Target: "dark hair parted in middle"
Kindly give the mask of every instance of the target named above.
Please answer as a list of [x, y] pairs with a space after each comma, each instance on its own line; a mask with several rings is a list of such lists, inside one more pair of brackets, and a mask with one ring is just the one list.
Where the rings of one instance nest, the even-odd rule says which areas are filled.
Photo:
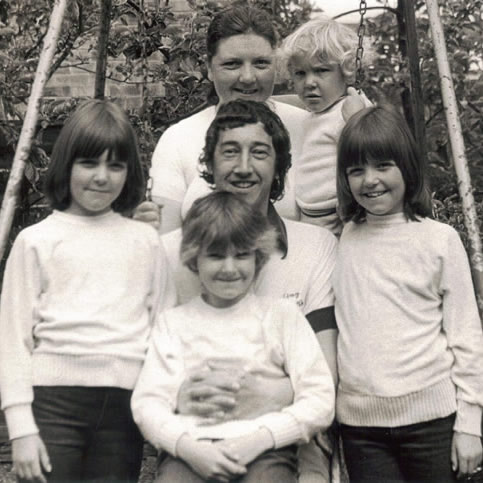
[[197, 273], [197, 258], [200, 253], [214, 251], [224, 254], [228, 249], [232, 247], [241, 252], [255, 252], [255, 271], [257, 275], [275, 249], [277, 241], [277, 232], [269, 223], [267, 217], [258, 210], [253, 209], [246, 201], [231, 193], [222, 191], [212, 193], [196, 200], [188, 212], [183, 222], [182, 229], [182, 241], [180, 250], [181, 262]]
[[51, 204], [52, 208], [63, 211], [70, 206], [72, 199], [70, 189], [70, 182], [73, 163], [77, 158], [98, 158], [107, 150], [110, 156], [127, 164], [127, 172], [126, 181], [120, 195], [112, 204], [112, 210], [121, 212], [133, 209], [143, 200], [145, 187], [142, 167], [140, 162], [136, 135], [127, 115], [121, 107], [109, 100], [89, 100], [79, 106], [64, 125], [55, 143], [51, 157], [51, 161], [44, 182], [44, 191]]
[[337, 190], [339, 209], [342, 220], [346, 222], [351, 220], [357, 223], [365, 220], [365, 210], [355, 200], [351, 192], [346, 172], [349, 167], [367, 164], [370, 160], [375, 161], [393, 160], [400, 170], [405, 184], [404, 207], [404, 212], [409, 219], [417, 220], [417, 216], [426, 217], [432, 216], [432, 203], [425, 172], [425, 167], [420, 155], [416, 144], [404, 118], [394, 107], [385, 105], [365, 108], [353, 115], [344, 127], [338, 142], [337, 169]]
[[213, 167], [215, 150], [219, 139], [220, 131], [238, 128], [250, 124], [262, 123], [265, 131], [271, 138], [276, 157], [275, 175], [272, 184], [270, 194], [270, 201], [276, 201], [283, 197], [285, 185], [285, 177], [291, 165], [291, 148], [289, 135], [282, 121], [265, 103], [248, 100], [234, 100], [220, 106], [215, 117], [207, 131], [204, 150], [200, 158], [200, 163], [202, 167], [201, 175], [210, 185], [214, 185]]
[[266, 39], [274, 49], [277, 43], [277, 36], [268, 13], [258, 8], [240, 2], [217, 13], [212, 20], [208, 28], [206, 41], [207, 57], [209, 62], [216, 55], [219, 43], [222, 40], [236, 35], [252, 33], [260, 36]]

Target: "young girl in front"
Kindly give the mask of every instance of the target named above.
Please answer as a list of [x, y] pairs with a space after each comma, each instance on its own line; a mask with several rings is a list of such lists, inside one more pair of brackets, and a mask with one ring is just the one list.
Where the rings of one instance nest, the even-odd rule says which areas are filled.
[[166, 264], [155, 229], [145, 224], [123, 217], [120, 213], [133, 209], [143, 197], [144, 181], [134, 132], [125, 113], [116, 104], [106, 101], [90, 101], [81, 106], [65, 124], [54, 147], [44, 189], [54, 211], [46, 219], [22, 231], [15, 241], [8, 260], [4, 276], [0, 316], [0, 378], [1, 400], [11, 441], [14, 468], [20, 481], [137, 481], [142, 458], [143, 440], [130, 413], [130, 396], [144, 360], [152, 320], [167, 295]]
[[413, 139], [404, 121], [396, 111], [383, 107], [365, 108], [351, 118], [341, 134], [338, 150], [337, 187], [342, 218], [347, 222], [341, 237], [333, 280], [336, 302], [335, 308], [339, 332], [338, 353], [339, 380], [336, 405], [336, 416], [341, 425], [344, 452], [351, 481], [418, 481], [449, 482], [475, 471], [482, 460], [481, 421], [483, 398], [483, 337], [466, 253], [456, 231], [449, 226], [431, 219], [431, 204], [420, 159]]
[[[232, 193], [216, 192], [197, 200], [189, 211], [183, 224], [181, 259], [193, 271], [197, 273], [203, 288], [202, 295], [185, 304], [164, 312], [153, 330], [151, 346], [132, 398], [133, 415], [143, 434], [157, 449], [168, 453], [158, 468], [158, 482], [200, 482], [208, 480], [227, 481], [234, 478], [244, 482], [296, 482], [296, 453], [294, 444], [308, 441], [318, 430], [327, 428], [333, 419], [334, 389], [331, 374], [313, 331], [297, 306], [291, 301], [256, 296], [251, 290], [254, 280], [276, 245], [276, 234], [263, 215]], [[209, 425], [201, 418], [175, 414], [178, 388], [195, 367], [216, 361], [231, 365], [255, 377], [290, 378], [294, 394], [293, 403], [279, 411], [270, 412], [253, 419], [231, 419]]]

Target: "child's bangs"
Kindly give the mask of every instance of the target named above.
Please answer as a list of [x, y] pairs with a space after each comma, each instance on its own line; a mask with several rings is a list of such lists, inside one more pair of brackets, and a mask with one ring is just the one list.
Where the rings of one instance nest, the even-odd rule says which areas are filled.
[[116, 125], [108, 118], [102, 124], [96, 119], [87, 125], [82, 129], [75, 133], [73, 143], [72, 153], [74, 158], [87, 157], [98, 157], [107, 149], [111, 157], [121, 161], [127, 161], [130, 159], [135, 159], [135, 145], [130, 132], [125, 132], [122, 126]]
[[352, 166], [364, 165], [371, 161], [382, 161], [391, 159], [398, 162], [396, 154], [398, 142], [396, 138], [391, 130], [383, 130], [387, 133], [382, 132], [375, 126], [361, 126], [359, 125], [346, 133], [344, 141], [339, 147], [339, 158], [340, 167], [344, 170]]
[[211, 224], [207, 229], [201, 243], [206, 252], [227, 253], [230, 248], [234, 248], [238, 252], [242, 252], [255, 250], [256, 244], [256, 237], [252, 236], [245, 227], [231, 223], [224, 217]]

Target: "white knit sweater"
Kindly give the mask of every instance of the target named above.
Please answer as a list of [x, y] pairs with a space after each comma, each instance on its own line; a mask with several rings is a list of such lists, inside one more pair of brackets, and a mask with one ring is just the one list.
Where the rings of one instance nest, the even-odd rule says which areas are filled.
[[[164, 312], [155, 327], [150, 348], [132, 398], [133, 417], [144, 435], [156, 448], [166, 450], [176, 457], [176, 443], [183, 433], [189, 433], [195, 438], [223, 439], [245, 435], [261, 427], [267, 427], [273, 436], [276, 448], [308, 440], [319, 429], [325, 430], [331, 423], [334, 413], [334, 389], [330, 372], [312, 329], [296, 305], [289, 301], [272, 299], [249, 294], [234, 306], [224, 309], [211, 307], [198, 297], [186, 304]], [[234, 366], [255, 376], [260, 375], [266, 378], [290, 378], [294, 393], [294, 402], [279, 412], [268, 413], [255, 419], [235, 420], [209, 426], [199, 424], [200, 420], [193, 416], [184, 416], [175, 413], [177, 395], [180, 386], [193, 369], [209, 360], [223, 360], [225, 364], [231, 361]]]
[[56, 211], [43, 221], [22, 231], [16, 239], [8, 260], [4, 278], [0, 311], [0, 384], [2, 407], [5, 411], [10, 438], [15, 438], [37, 432], [31, 409], [34, 385], [107, 386], [132, 389], [141, 369], [147, 347], [151, 324], [161, 304], [172, 304], [174, 299], [167, 277], [165, 256], [156, 231], [147, 225], [123, 217], [113, 212], [94, 217], [83, 217]]
[[466, 253], [456, 231], [449, 226], [427, 218], [418, 222], [406, 220], [404, 214], [374, 216], [367, 214], [367, 221], [360, 224], [349, 223], [344, 229], [340, 242], [333, 282], [336, 299], [336, 316], [339, 330], [338, 347], [339, 383], [336, 408], [338, 421], [357, 426], [382, 426], [393, 427], [427, 421], [446, 416], [457, 410], [455, 430], [480, 436], [483, 395], [483, 337]]

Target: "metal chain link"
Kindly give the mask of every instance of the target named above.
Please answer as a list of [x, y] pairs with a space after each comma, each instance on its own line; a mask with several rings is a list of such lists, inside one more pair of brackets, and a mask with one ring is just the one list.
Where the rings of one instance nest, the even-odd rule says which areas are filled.
[[357, 34], [358, 36], [358, 46], [356, 52], [356, 60], [355, 64], [356, 72], [355, 87], [360, 94], [361, 89], [361, 85], [364, 79], [364, 73], [362, 65], [362, 59], [364, 51], [363, 44], [364, 37], [365, 31], [364, 16], [367, 11], [367, 4], [366, 0], [361, 0], [359, 8], [360, 16], [360, 21]]

